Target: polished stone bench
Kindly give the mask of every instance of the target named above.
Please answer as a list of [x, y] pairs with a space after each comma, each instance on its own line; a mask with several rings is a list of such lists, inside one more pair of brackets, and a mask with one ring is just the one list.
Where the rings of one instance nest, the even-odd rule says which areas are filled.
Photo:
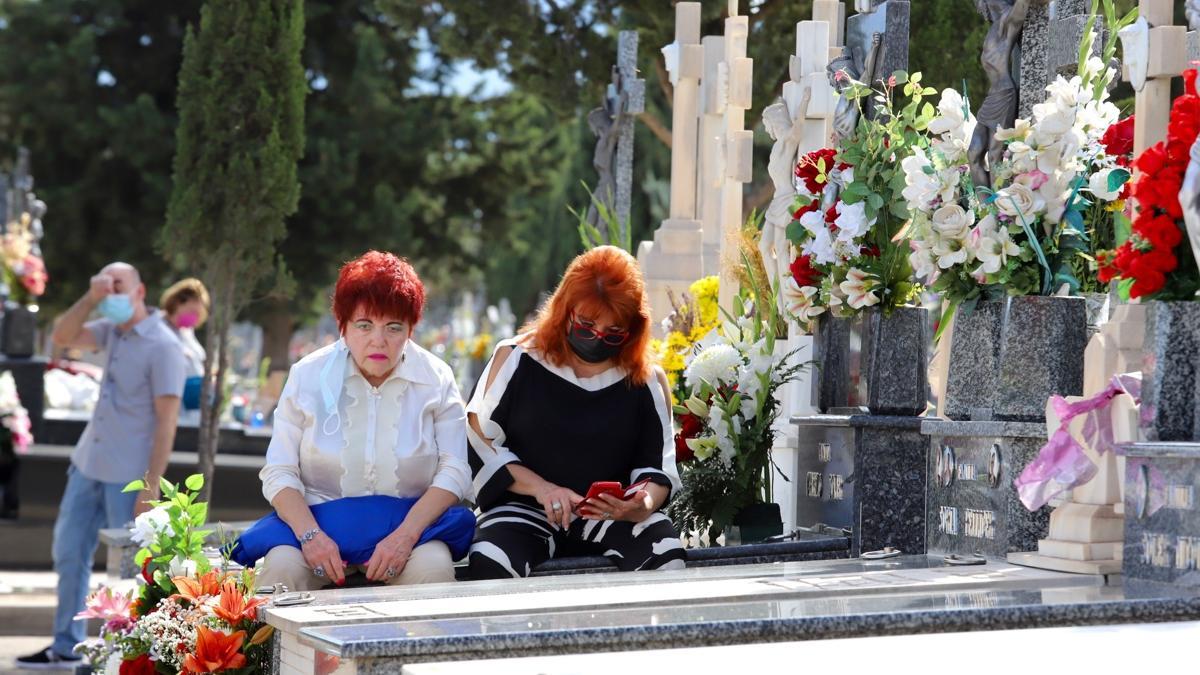
[[[128, 528], [106, 528], [100, 530], [99, 542], [107, 548], [106, 571], [110, 579], [126, 579], [133, 578], [139, 574], [140, 570], [133, 560], [140, 547], [132, 540], [132, 534]], [[255, 521], [214, 522], [208, 526], [214, 531], [206, 538], [206, 545], [220, 548], [226, 542], [234, 541], [243, 531], [251, 526]]]
[[525, 656], [743, 644], [882, 634], [902, 634], [995, 628], [1200, 619], [1200, 593], [1155, 592], [1148, 595], [1126, 594], [1126, 589], [1102, 586], [1103, 578], [1023, 568], [995, 559], [982, 566], [947, 566], [940, 557], [906, 556], [884, 560], [842, 560], [780, 563], [617, 574], [565, 575], [515, 580], [466, 582], [403, 588], [322, 591], [309, 606], [264, 608], [263, 618], [278, 629], [278, 673], [392, 673], [409, 664]]

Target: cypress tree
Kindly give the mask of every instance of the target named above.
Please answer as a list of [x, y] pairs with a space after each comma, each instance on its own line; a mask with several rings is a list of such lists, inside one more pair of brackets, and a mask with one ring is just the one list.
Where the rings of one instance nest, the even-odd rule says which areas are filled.
[[177, 100], [179, 119], [173, 168], [173, 187], [161, 243], [164, 253], [180, 269], [200, 277], [209, 288], [212, 304], [206, 335], [207, 371], [216, 377], [205, 377], [202, 393], [199, 453], [206, 500], [211, 490], [227, 366], [229, 327], [257, 289], [274, 277], [277, 290], [286, 291], [288, 278], [276, 250], [286, 233], [285, 219], [296, 211], [300, 193], [297, 165], [304, 148], [304, 98], [307, 86], [301, 62], [304, 27], [303, 0], [205, 0], [197, 29], [190, 25], [185, 37]]

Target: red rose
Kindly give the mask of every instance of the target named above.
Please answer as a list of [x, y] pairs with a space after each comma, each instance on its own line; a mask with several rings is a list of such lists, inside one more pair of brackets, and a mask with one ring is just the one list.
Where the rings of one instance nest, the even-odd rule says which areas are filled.
[[[800, 159], [795, 168], [795, 175], [802, 180], [809, 193], [813, 195], [819, 194], [824, 187], [828, 173], [834, 168], [834, 157], [837, 151], [828, 147], [808, 153]], [[825, 167], [822, 172], [821, 166]]]
[[806, 255], [802, 255], [795, 258], [792, 262], [789, 268], [793, 278], [800, 287], [811, 286], [817, 286], [824, 275], [818, 270], [813, 268], [811, 262], [811, 256]]
[[150, 659], [149, 655], [143, 654], [132, 660], [122, 660], [119, 671], [120, 675], [156, 675], [156, 670], [154, 664]]
[[793, 220], [798, 220], [808, 213], [817, 211], [819, 208], [819, 200], [813, 200], [806, 205], [799, 208], [793, 212], [792, 216]]
[[1134, 117], [1130, 115], [1109, 127], [1100, 140], [1108, 155], [1122, 157], [1133, 152]]
[[878, 246], [872, 245], [867, 246], [863, 246], [860, 251], [861, 255], [866, 257], [877, 258], [881, 256], [881, 252]]
[[680, 430], [675, 437], [676, 462], [686, 462], [694, 459], [694, 453], [691, 448], [687, 445], [686, 441], [699, 435], [703, 428], [703, 420], [695, 415], [689, 413], [680, 417]]

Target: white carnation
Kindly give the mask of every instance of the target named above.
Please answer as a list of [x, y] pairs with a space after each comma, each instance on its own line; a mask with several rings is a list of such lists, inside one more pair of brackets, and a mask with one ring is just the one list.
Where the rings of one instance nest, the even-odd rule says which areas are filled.
[[686, 368], [684, 374], [685, 382], [690, 389], [697, 389], [703, 381], [714, 387], [724, 384], [731, 384], [737, 381], [738, 369], [743, 364], [741, 355], [731, 344], [717, 344], [700, 352]]

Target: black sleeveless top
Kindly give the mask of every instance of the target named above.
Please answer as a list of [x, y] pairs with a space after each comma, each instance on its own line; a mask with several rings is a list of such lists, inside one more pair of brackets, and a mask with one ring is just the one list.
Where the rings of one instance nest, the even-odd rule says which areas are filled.
[[[569, 368], [556, 368], [518, 347], [508, 356], [486, 397], [496, 404], [487, 406], [481, 391], [473, 392], [468, 410], [479, 416], [485, 435], [495, 439], [489, 450], [472, 431], [469, 457], [476, 480], [477, 503], [483, 510], [502, 502], [517, 501], [538, 506], [534, 498], [509, 492], [513, 479], [505, 465], [519, 462], [547, 481], [585, 495], [593, 481], [615, 481], [625, 485], [647, 478], [670, 489], [677, 483], [669, 404], [657, 378], [635, 387], [620, 372], [610, 371], [591, 378], [575, 378]], [[485, 388], [492, 364], [488, 367], [476, 388]], [[507, 361], [516, 359], [515, 369]]]

